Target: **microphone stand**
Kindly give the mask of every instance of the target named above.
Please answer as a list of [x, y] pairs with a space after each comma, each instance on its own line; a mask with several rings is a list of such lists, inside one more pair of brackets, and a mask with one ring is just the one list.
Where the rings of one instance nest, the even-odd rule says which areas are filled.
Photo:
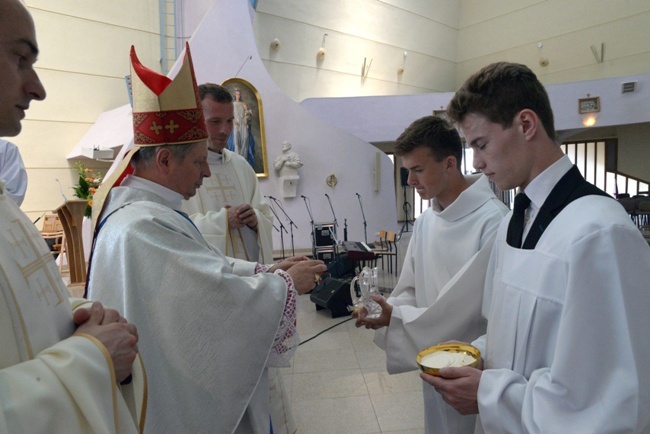
[[334, 243], [334, 258], [338, 260], [338, 240], [336, 236], [336, 229], [338, 226], [338, 224], [334, 210], [329, 196], [326, 192], [325, 195], [326, 196], [332, 212], [334, 219], [334, 227], [332, 231], [330, 231], [330, 236], [332, 240]]
[[348, 241], [348, 231], [347, 218], [345, 218], [344, 221], [344, 241]]
[[316, 258], [316, 253], [315, 251], [316, 245], [315, 241], [314, 222], [312, 213], [310, 207], [308, 200], [309, 201], [308, 197], [307, 197], [303, 195], [301, 196], [303, 199], [309, 215], [310, 217], [311, 232], [312, 248], [312, 257]]
[[329, 196], [330, 195], [326, 194], [324, 195], [326, 196], [330, 207], [334, 218], [334, 222], [335, 228], [339, 226], [338, 225], [335, 213]]
[[276, 199], [272, 197], [270, 197], [276, 204], [280, 209], [290, 223], [290, 234], [291, 242], [292, 256], [295, 256], [294, 242], [293, 227], [298, 228], [293, 221], [289, 216], [282, 206], [280, 202]]
[[282, 257], [283, 261], [285, 258], [285, 250], [284, 246], [283, 233], [282, 231], [287, 232], [284, 226], [276, 212], [273, 207], [271, 203], [269, 204], [270, 206], [269, 207], [274, 215], [279, 224], [280, 230], [281, 243]]
[[366, 244], [368, 243], [367, 236], [367, 223], [364, 212], [361, 199], [361, 195], [358, 193], [356, 193], [359, 203], [361, 210], [363, 220], [364, 230], [364, 240]]

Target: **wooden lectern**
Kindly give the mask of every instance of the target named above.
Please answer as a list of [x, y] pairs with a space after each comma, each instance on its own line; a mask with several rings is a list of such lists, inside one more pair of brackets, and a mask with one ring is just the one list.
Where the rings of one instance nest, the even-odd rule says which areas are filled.
[[66, 239], [67, 245], [67, 257], [70, 275], [70, 284], [84, 283], [87, 275], [82, 236], [82, 226], [85, 211], [88, 201], [79, 199], [80, 200], [69, 200], [55, 210], [62, 224]]

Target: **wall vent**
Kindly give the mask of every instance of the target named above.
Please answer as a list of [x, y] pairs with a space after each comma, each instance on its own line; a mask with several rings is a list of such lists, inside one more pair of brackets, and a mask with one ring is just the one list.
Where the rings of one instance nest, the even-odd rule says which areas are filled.
[[621, 93], [628, 93], [633, 92], [636, 90], [636, 86], [637, 82], [636, 81], [632, 81], [630, 82], [626, 82], [622, 83], [621, 88]]

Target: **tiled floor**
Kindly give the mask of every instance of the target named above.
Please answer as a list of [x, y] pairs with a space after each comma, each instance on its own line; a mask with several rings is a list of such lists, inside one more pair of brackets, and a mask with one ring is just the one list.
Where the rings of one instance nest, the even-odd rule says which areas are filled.
[[[385, 354], [372, 341], [374, 332], [364, 328], [356, 329], [353, 321], [348, 321], [300, 346], [293, 359], [292, 367], [283, 369], [285, 385], [292, 403], [293, 416], [300, 434], [369, 433], [424, 433], [424, 423], [421, 384], [418, 372], [390, 375], [385, 371]], [[298, 330], [303, 341], [344, 320], [348, 317], [332, 318], [328, 310], [316, 311], [315, 304], [311, 302], [307, 294], [299, 297]], [[382, 273], [380, 286], [393, 288], [396, 282], [396, 277]]]

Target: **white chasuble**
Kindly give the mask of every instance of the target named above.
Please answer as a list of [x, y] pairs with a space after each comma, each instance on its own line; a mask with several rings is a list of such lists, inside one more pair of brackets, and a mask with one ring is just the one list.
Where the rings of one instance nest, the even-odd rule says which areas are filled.
[[498, 433], [650, 433], [650, 338], [650, 293], [648, 279], [650, 267], [650, 249], [622, 206], [612, 199], [599, 196], [586, 196], [569, 203], [547, 227], [533, 250], [514, 249], [505, 241], [509, 218], [505, 219], [498, 232], [486, 281], [484, 309], [489, 312], [487, 334], [473, 343], [482, 351], [485, 364], [478, 389], [479, 421], [476, 432]]
[[[183, 203], [183, 209], [195, 223], [207, 241], [227, 256], [262, 263], [272, 263], [272, 225], [273, 217], [268, 205], [259, 191], [257, 176], [247, 161], [239, 155], [224, 149], [221, 154], [209, 150], [208, 159], [212, 175], [204, 179], [202, 187], [198, 190], [196, 195]], [[235, 207], [247, 203], [254, 209], [258, 222], [256, 231], [248, 227], [234, 228], [229, 226], [226, 206]]]
[[[484, 279], [494, 235], [507, 209], [493, 193], [485, 176], [469, 176], [467, 181], [472, 184], [449, 206], [443, 210], [434, 198], [431, 207], [416, 220], [398, 283], [388, 300], [394, 307], [389, 327], [376, 331], [375, 343], [386, 351], [388, 373], [394, 374], [418, 369], [415, 359], [418, 352], [427, 347], [453, 339], [469, 342], [485, 332], [485, 322], [481, 315]], [[428, 433], [463, 433], [473, 429], [475, 416], [462, 416], [444, 402], [434, 388], [424, 382], [425, 427]]]
[[[146, 432], [151, 434], [176, 433], [232, 433], [240, 426], [250, 427], [249, 432], [265, 434], [270, 432], [267, 363], [275, 348], [278, 331], [295, 323], [283, 315], [288, 297], [287, 285], [281, 273], [255, 273], [257, 264], [228, 258], [208, 244], [189, 218], [174, 210], [169, 202], [153, 192], [129, 187], [116, 187], [111, 190], [107, 199], [103, 223], [96, 237], [89, 277], [89, 291], [93, 298], [119, 308], [127, 319], [137, 325], [140, 338], [138, 345], [147, 367], [150, 395]], [[115, 282], [119, 282], [120, 291], [115, 291]], [[297, 339], [294, 327], [292, 336]]]
[[75, 329], [67, 289], [62, 281], [52, 256], [41, 236], [32, 223], [7, 196], [0, 184], [0, 313], [0, 433], [137, 433], [141, 419], [135, 422], [115, 382], [112, 362], [104, 346], [95, 339], [85, 335], [71, 336]]

